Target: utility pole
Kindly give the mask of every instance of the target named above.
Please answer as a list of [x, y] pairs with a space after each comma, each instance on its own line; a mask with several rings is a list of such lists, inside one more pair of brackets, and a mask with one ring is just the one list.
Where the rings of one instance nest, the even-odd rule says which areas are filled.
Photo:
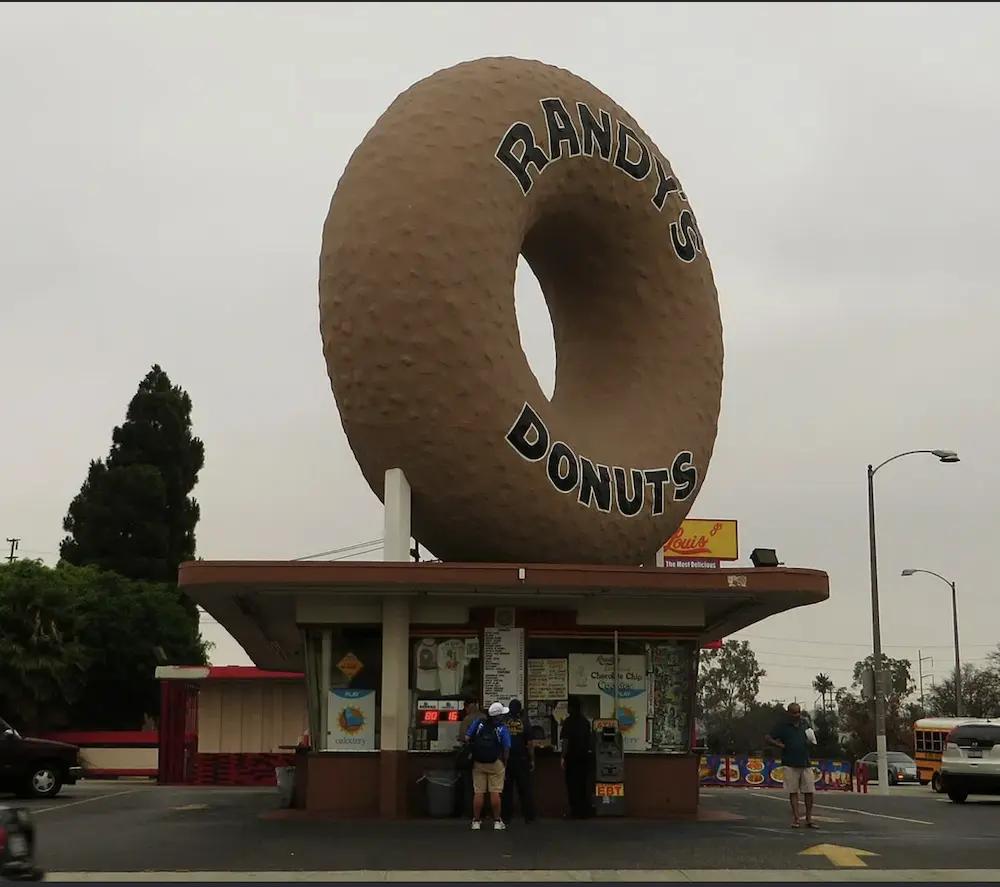
[[923, 671], [923, 666], [924, 662], [929, 662], [933, 667], [933, 657], [922, 657], [922, 651], [918, 650], [919, 693], [920, 695], [920, 705], [925, 717], [927, 713], [923, 687], [923, 679], [925, 675]]
[[10, 553], [7, 557], [8, 562], [11, 564], [18, 558], [15, 553], [21, 540], [18, 538], [7, 538], [6, 541], [11, 545]]

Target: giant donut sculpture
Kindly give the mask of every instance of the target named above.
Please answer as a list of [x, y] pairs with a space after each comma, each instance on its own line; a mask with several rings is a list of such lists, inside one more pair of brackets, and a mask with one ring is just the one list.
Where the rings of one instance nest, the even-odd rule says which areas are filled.
[[[382, 498], [386, 469], [402, 468], [411, 486], [413, 536], [444, 561], [646, 564], [685, 517], [705, 476], [716, 437], [722, 385], [723, 345], [717, 294], [696, 219], [672, 167], [633, 118], [603, 93], [570, 72], [533, 61], [497, 57], [460, 64], [417, 83], [396, 99], [355, 150], [333, 196], [323, 235], [319, 288], [322, 339], [329, 375], [349, 441], [370, 486]], [[520, 346], [514, 299], [515, 268], [522, 253], [543, 289], [553, 325], [557, 366], [552, 401], [543, 394]]]

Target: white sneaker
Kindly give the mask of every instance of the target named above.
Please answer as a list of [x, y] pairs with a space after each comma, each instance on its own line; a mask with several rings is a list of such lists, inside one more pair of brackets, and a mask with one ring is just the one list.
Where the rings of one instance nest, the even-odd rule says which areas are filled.
[[471, 830], [481, 830], [481, 822], [478, 820], [473, 820], [471, 826]]
[[504, 822], [498, 819], [494, 824], [494, 831], [501, 831], [506, 829], [506, 826]]

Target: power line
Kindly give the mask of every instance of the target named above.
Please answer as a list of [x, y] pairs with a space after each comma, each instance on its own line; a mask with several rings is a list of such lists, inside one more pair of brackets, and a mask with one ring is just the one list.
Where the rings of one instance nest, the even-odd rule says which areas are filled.
[[384, 541], [382, 537], [375, 539], [325, 551], [292, 559], [295, 561], [301, 561], [338, 554], [350, 551], [353, 549], [366, 548], [370, 546], [377, 545], [379, 548]]
[[[777, 641], [785, 643], [803, 644], [825, 646], [838, 646], [871, 649], [871, 642], [852, 643], [814, 640], [810, 639], [806, 640], [794, 638], [771, 636], [753, 636], [746, 635], [733, 639], [750, 641], [765, 640]], [[896, 644], [883, 644], [883, 648], [904, 649], [952, 649], [953, 644], [925, 644], [918, 642], [909, 642]], [[992, 647], [997, 645], [989, 643], [967, 644], [963, 642], [963, 647]]]
[[381, 543], [370, 548], [360, 550], [341, 555], [340, 557], [332, 558], [329, 560], [334, 561], [338, 561], [353, 557], [369, 554], [371, 554], [377, 551], [383, 550], [384, 547]]

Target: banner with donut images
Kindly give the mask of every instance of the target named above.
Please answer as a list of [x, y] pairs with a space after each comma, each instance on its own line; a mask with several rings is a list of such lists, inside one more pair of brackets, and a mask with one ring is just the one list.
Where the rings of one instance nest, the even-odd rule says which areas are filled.
[[[699, 774], [701, 786], [751, 787], [756, 788], [783, 788], [783, 768], [779, 761], [756, 756], [737, 756], [709, 755], [701, 757]], [[815, 776], [817, 790], [852, 791], [852, 768], [848, 761], [820, 759], [811, 761]]]

